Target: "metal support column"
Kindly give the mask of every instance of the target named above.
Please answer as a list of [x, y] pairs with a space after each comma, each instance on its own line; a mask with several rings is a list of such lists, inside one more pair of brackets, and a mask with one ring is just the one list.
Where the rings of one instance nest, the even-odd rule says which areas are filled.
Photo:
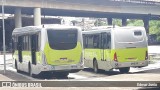
[[15, 20], [15, 28], [19, 28], [22, 27], [22, 21], [21, 12], [21, 8], [17, 8], [16, 7], [14, 16]]
[[147, 17], [143, 19], [144, 25], [144, 27], [146, 31], [147, 35], [149, 35], [149, 18]]
[[112, 18], [107, 18], [108, 25], [112, 25]]
[[2, 20], [3, 34], [3, 48], [4, 62], [4, 75], [6, 72], [6, 52], [5, 39], [5, 27], [4, 16], [5, 18], [4, 9], [4, 2], [5, 4], [4, 0], [2, 0]]
[[127, 26], [127, 19], [126, 18], [122, 18], [122, 26]]
[[41, 8], [35, 8], [34, 11], [34, 25], [37, 26], [41, 25]]

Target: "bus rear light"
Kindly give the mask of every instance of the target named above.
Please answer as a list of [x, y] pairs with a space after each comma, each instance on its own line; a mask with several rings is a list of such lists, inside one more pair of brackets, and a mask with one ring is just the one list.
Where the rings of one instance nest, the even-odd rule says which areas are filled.
[[146, 51], [145, 58], [145, 60], [148, 60], [148, 51]]
[[114, 54], [114, 61], [118, 62], [117, 57], [116, 51]]

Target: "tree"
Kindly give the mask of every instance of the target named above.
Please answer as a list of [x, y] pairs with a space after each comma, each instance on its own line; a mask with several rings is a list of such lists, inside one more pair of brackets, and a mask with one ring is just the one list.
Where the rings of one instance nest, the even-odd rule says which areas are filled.
[[[156, 20], [150, 20], [149, 23], [149, 34], [156, 34], [157, 36], [157, 40], [160, 41], [160, 21]], [[142, 20], [138, 20], [134, 19], [135, 20], [131, 19], [129, 20], [128, 21], [128, 25], [131, 26], [144, 26], [144, 24]]]
[[106, 19], [101, 19], [100, 18], [96, 19], [96, 21], [94, 23], [95, 26], [106, 26], [107, 24], [107, 23]]
[[150, 34], [156, 34], [157, 36], [157, 40], [160, 41], [160, 21], [156, 20], [152, 20], [151, 22], [150, 20]]

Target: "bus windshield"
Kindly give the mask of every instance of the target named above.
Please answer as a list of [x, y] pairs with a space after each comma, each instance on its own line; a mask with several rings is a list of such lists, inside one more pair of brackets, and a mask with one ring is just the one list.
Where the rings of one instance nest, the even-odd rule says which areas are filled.
[[67, 30], [69, 29], [62, 30], [48, 29], [47, 32], [48, 36], [48, 40], [49, 44], [52, 49], [61, 50], [66, 50], [75, 48], [77, 44], [77, 30], [71, 29]]

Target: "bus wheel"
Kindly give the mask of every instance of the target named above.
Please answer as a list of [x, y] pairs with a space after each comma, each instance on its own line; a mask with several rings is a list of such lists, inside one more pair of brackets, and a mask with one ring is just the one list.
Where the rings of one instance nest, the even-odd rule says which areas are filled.
[[17, 61], [15, 59], [15, 68], [17, 71], [17, 73], [21, 73], [20, 69], [19, 71], [18, 68]]
[[33, 76], [32, 71], [31, 64], [29, 62], [28, 67], [28, 72], [29, 76], [33, 77], [31, 76]]
[[98, 73], [99, 69], [98, 68], [98, 64], [96, 60], [94, 60], [93, 64], [93, 68], [95, 73]]
[[17, 71], [17, 61], [15, 59], [15, 68]]
[[56, 74], [55, 72], [55, 77], [58, 78], [68, 78], [69, 72], [57, 72]]
[[123, 68], [119, 68], [120, 73], [128, 73], [130, 69], [130, 67], [125, 67]]

